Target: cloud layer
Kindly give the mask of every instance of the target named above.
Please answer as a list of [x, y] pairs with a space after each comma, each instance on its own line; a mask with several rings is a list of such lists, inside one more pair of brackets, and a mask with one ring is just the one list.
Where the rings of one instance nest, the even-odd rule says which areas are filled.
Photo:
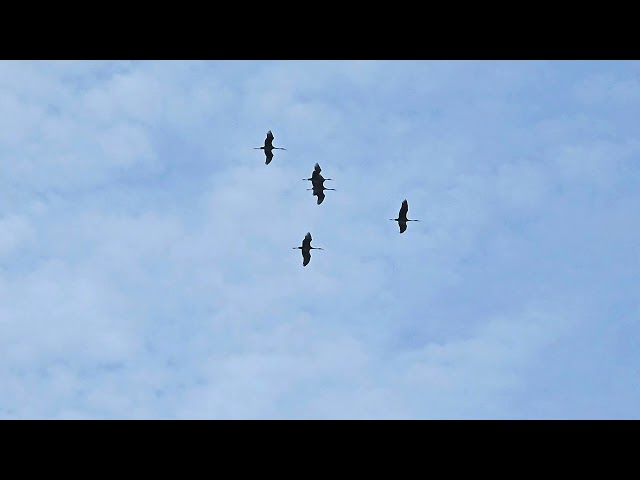
[[[0, 192], [0, 348], [1, 418], [639, 418], [638, 228], [633, 220], [639, 207], [637, 117], [640, 106], [639, 62], [406, 62], [402, 61], [212, 62], [32, 62], [0, 61]], [[317, 206], [306, 181], [317, 161], [333, 181], [324, 204]], [[410, 202], [409, 218], [421, 219], [400, 236], [393, 221], [404, 197]], [[267, 167], [260, 147], [268, 129], [275, 133], [274, 145], [284, 147]], [[314, 237], [311, 263], [304, 268], [298, 246], [308, 230]]]

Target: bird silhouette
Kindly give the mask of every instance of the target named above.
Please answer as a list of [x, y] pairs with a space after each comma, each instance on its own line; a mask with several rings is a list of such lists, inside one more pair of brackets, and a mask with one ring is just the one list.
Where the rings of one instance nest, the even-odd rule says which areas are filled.
[[303, 261], [303, 266], [307, 266], [310, 262], [311, 256], [310, 249], [316, 249], [323, 250], [322, 248], [316, 247], [311, 246], [312, 237], [309, 231], [305, 236], [302, 242], [302, 246], [297, 247], [293, 247], [293, 249], [301, 249], [302, 253]]
[[412, 221], [420, 221], [413, 219], [411, 220], [407, 219], [408, 207], [408, 203], [405, 198], [402, 203], [399, 213], [398, 218], [394, 219], [389, 219], [398, 222], [401, 234], [406, 231], [407, 227], [407, 223], [405, 222]]
[[264, 146], [258, 147], [254, 147], [254, 149], [263, 149], [266, 157], [265, 164], [269, 165], [273, 158], [273, 150], [277, 149], [286, 150], [285, 148], [278, 147], [274, 147], [273, 144], [274, 137], [272, 132], [269, 130], [266, 137], [264, 142]]
[[335, 189], [328, 188], [324, 187], [324, 181], [329, 180], [333, 180], [329, 178], [325, 179], [321, 174], [321, 168], [318, 163], [316, 163], [311, 177], [303, 180], [311, 180], [312, 184], [312, 188], [306, 190], [313, 190], [313, 195], [317, 197], [317, 204], [319, 205], [323, 202], [325, 197], [324, 190], [331, 190], [335, 191]]
[[304, 179], [302, 180], [308, 180], [312, 181], [312, 185], [314, 185], [318, 182], [323, 185], [324, 181], [327, 180], [333, 180], [329, 178], [325, 179], [321, 174], [321, 168], [317, 162], [314, 167], [314, 170], [312, 174], [312, 177]]
[[307, 189], [309, 192], [309, 190], [313, 190], [313, 195], [318, 197], [317, 198], [317, 204], [320, 205], [324, 201], [325, 197], [324, 190], [331, 190], [335, 191], [336, 189], [329, 188], [319, 185], [321, 184], [317, 184], [311, 189]]

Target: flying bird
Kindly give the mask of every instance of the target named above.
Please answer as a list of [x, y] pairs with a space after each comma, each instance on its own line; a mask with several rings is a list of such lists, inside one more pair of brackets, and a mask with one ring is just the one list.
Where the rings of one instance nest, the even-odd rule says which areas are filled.
[[322, 248], [316, 247], [311, 247], [312, 235], [308, 232], [302, 242], [302, 246], [297, 247], [293, 247], [293, 249], [301, 249], [302, 253], [303, 261], [303, 266], [307, 266], [309, 263], [311, 258], [310, 249], [316, 249], [323, 250]]
[[325, 197], [324, 190], [331, 190], [335, 191], [336, 189], [327, 188], [322, 185], [322, 187], [319, 183], [314, 185], [312, 189], [306, 189], [309, 190], [313, 190], [313, 195], [318, 197], [317, 198], [317, 204], [319, 205], [324, 201]]
[[321, 174], [321, 168], [318, 163], [316, 163], [311, 177], [303, 180], [312, 180], [312, 188], [306, 190], [313, 190], [313, 195], [317, 197], [317, 204], [319, 205], [323, 202], [325, 197], [324, 190], [336, 190], [334, 189], [324, 187], [324, 181], [329, 180], [333, 180], [329, 178], [325, 179]]
[[278, 149], [287, 150], [284, 148], [278, 147], [274, 147], [272, 143], [273, 143], [274, 137], [270, 129], [265, 139], [264, 146], [260, 147], [254, 147], [254, 149], [263, 149], [266, 157], [265, 164], [269, 165], [273, 158], [273, 150]]
[[322, 186], [324, 182], [326, 180], [333, 180], [329, 178], [325, 179], [321, 174], [321, 168], [317, 162], [314, 167], [314, 170], [311, 177], [303, 180], [310, 180], [314, 186], [319, 182]]
[[398, 218], [394, 219], [389, 219], [398, 222], [401, 234], [406, 231], [407, 227], [407, 223], [405, 222], [412, 221], [420, 221], [418, 220], [411, 220], [407, 219], [408, 207], [408, 203], [405, 198], [402, 203], [399, 213]]

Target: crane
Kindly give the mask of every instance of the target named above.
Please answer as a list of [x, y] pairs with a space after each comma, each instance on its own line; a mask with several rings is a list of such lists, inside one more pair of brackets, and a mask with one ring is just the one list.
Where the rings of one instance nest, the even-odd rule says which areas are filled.
[[319, 185], [321, 184], [317, 184], [311, 189], [307, 189], [309, 192], [309, 190], [313, 190], [313, 195], [318, 197], [317, 198], [317, 204], [319, 205], [324, 201], [325, 197], [324, 190], [330, 190], [335, 191], [336, 189], [329, 188]]
[[310, 233], [311, 232], [307, 232], [302, 242], [302, 246], [297, 247], [293, 247], [293, 249], [301, 249], [302, 253], [303, 261], [303, 266], [307, 266], [310, 262], [311, 256], [310, 249], [316, 249], [323, 250], [322, 248], [316, 247], [311, 246], [312, 237]]
[[325, 179], [321, 174], [321, 168], [317, 162], [314, 167], [314, 170], [312, 174], [312, 177], [304, 179], [302, 180], [308, 180], [312, 181], [312, 185], [315, 185], [319, 180], [322, 184], [326, 180], [333, 180], [329, 178]]
[[273, 150], [277, 149], [286, 150], [285, 148], [278, 147], [274, 147], [273, 144], [274, 137], [272, 132], [273, 131], [269, 130], [265, 139], [263, 146], [259, 147], [254, 147], [254, 149], [263, 149], [266, 157], [265, 164], [269, 165], [273, 158]]
[[311, 180], [312, 184], [312, 188], [306, 190], [313, 190], [313, 195], [317, 197], [317, 204], [319, 205], [323, 202], [325, 197], [324, 190], [331, 190], [335, 191], [335, 189], [328, 188], [324, 187], [324, 181], [329, 180], [333, 180], [329, 178], [325, 179], [321, 174], [321, 168], [318, 163], [316, 163], [311, 177], [303, 180]]
[[406, 231], [407, 227], [407, 223], [405, 222], [412, 221], [420, 221], [413, 219], [411, 220], [407, 219], [408, 207], [408, 203], [406, 199], [404, 199], [401, 207], [399, 213], [398, 218], [394, 219], [389, 219], [398, 222], [401, 234]]

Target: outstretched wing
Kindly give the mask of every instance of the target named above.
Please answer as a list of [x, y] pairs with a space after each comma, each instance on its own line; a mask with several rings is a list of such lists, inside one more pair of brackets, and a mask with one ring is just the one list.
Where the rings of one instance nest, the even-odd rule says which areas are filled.
[[302, 243], [303, 250], [303, 254], [305, 249], [309, 250], [312, 239], [310, 232], [308, 232], [305, 236], [305, 237]]
[[317, 196], [317, 204], [319, 205], [324, 201], [325, 197], [325, 195], [323, 191], [322, 190], [318, 190], [316, 194]]
[[397, 218], [406, 218], [408, 211], [408, 203], [406, 199], [404, 201], [403, 199], [402, 205], [399, 212], [399, 217]]
[[309, 264], [311, 257], [310, 250], [304, 250], [302, 251], [303, 261], [303, 266], [307, 266]]
[[272, 147], [272, 143], [274, 139], [274, 137], [270, 129], [267, 133], [267, 135], [265, 141], [265, 146], [270, 147]]
[[314, 167], [314, 172], [317, 172], [319, 174], [321, 172], [321, 168], [317, 162]]
[[270, 150], [265, 149], [264, 151], [265, 153], [266, 158], [265, 163], [267, 165], [269, 165], [273, 158], [273, 152]]
[[404, 233], [406, 231], [407, 227], [407, 222], [400, 221], [399, 220], [398, 225], [399, 223], [400, 233]]

